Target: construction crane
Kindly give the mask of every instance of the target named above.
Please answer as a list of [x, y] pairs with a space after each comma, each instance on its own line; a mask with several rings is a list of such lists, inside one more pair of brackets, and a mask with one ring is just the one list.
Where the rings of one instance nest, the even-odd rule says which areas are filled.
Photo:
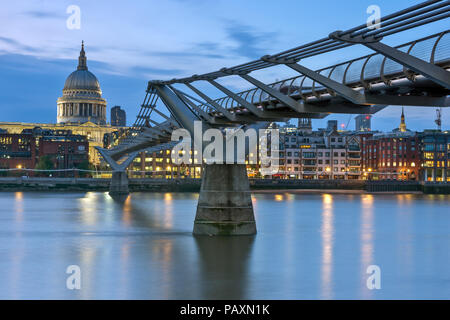
[[345, 127], [345, 130], [349, 130], [347, 129], [349, 125], [351, 120], [353, 117], [353, 115], [349, 115], [349, 117], [347, 123]]
[[443, 108], [439, 108], [437, 109], [436, 110], [436, 117], [435, 122], [437, 126], [439, 131], [441, 131], [441, 109]]

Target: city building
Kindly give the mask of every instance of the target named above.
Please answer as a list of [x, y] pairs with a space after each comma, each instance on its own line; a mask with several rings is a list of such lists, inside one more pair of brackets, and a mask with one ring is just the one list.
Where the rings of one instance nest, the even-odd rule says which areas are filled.
[[358, 132], [371, 131], [371, 115], [359, 115], [355, 117], [355, 130]]
[[91, 163], [95, 165], [99, 165], [102, 159], [95, 147], [106, 147], [110, 144], [115, 143], [109, 137], [118, 129], [107, 125], [98, 125], [91, 122], [87, 122], [82, 124], [66, 123], [55, 124], [39, 123], [4, 122], [0, 122], [0, 128], [5, 130], [9, 133], [14, 134], [19, 134], [26, 130], [31, 130], [35, 128], [40, 128], [43, 130], [63, 131], [68, 130], [72, 132], [72, 134], [85, 136], [89, 144], [89, 158]]
[[92, 164], [97, 165], [101, 163], [102, 159], [95, 147], [108, 147], [116, 142], [110, 137], [114, 137], [113, 133], [119, 130], [116, 127], [106, 124], [106, 101], [102, 98], [102, 94], [99, 83], [95, 75], [88, 70], [86, 57], [84, 49], [84, 44], [82, 44], [77, 70], [71, 73], [65, 82], [63, 90], [63, 96], [57, 99], [57, 123], [34, 123], [12, 122], [0, 122], [0, 129], [6, 130], [9, 134], [20, 134], [25, 130], [31, 130], [38, 127], [44, 130], [51, 130], [56, 131], [67, 130], [72, 132], [72, 134], [85, 136], [89, 144], [89, 159]]
[[[86, 137], [79, 135], [73, 135], [70, 130], [62, 130], [58, 131], [54, 131], [47, 133], [39, 138], [39, 159], [45, 156], [52, 162], [52, 169], [65, 169], [82, 168], [89, 162], [89, 158], [88, 154], [89, 144]], [[70, 176], [74, 175], [74, 172], [61, 172], [52, 175], [65, 176]]]
[[126, 126], [126, 114], [125, 110], [121, 109], [121, 107], [119, 106], [113, 106], [115, 107], [111, 108], [111, 126], [117, 126], [122, 127]]
[[375, 134], [371, 137], [366, 137], [362, 139], [363, 159], [362, 169], [365, 179], [378, 180], [420, 180], [421, 159], [420, 154], [419, 137], [415, 132], [405, 131], [395, 131], [397, 132]]
[[450, 132], [443, 132], [436, 130], [425, 130], [424, 132], [419, 134], [420, 144], [421, 144], [422, 170], [422, 178], [424, 181], [441, 182], [450, 182]]
[[80, 123], [91, 122], [100, 125], [106, 125], [106, 100], [102, 98], [102, 92], [98, 81], [95, 75], [88, 70], [87, 64], [87, 60], [84, 49], [83, 41], [78, 62], [78, 68], [67, 77], [63, 90], [63, 96], [57, 99], [57, 123]]
[[[75, 135], [69, 130], [60, 130], [56, 131], [50, 130], [44, 130], [40, 128], [26, 129], [20, 134], [2, 132], [0, 135], [0, 169], [67, 169], [79, 168], [82, 166], [87, 167], [89, 162], [88, 150], [89, 144], [85, 136]], [[47, 161], [44, 168], [39, 167], [40, 162], [45, 156]], [[62, 176], [73, 175], [73, 172], [62, 172], [54, 175]], [[0, 171], [2, 175], [14, 175], [18, 172]], [[19, 174], [34, 175], [37, 172], [24, 172], [20, 171]]]
[[327, 126], [326, 130], [329, 131], [337, 130], [338, 125], [338, 121], [336, 120], [328, 120], [327, 122]]
[[141, 152], [138, 157], [135, 158], [132, 164], [128, 169], [128, 176], [134, 178], [168, 178], [166, 179], [175, 178], [201, 178], [202, 164], [197, 163], [197, 159], [195, 159], [191, 152], [190, 164], [174, 165], [172, 161], [172, 150], [164, 150], [157, 152]]
[[311, 118], [299, 118], [298, 121], [298, 129], [302, 132], [308, 133], [312, 133], [312, 122]]
[[[3, 131], [0, 135], [0, 169], [34, 169], [36, 164], [37, 157], [36, 146], [36, 140], [31, 133], [10, 134]], [[4, 176], [7, 172], [3, 172]]]
[[299, 130], [296, 132], [287, 132], [280, 135], [280, 144], [279, 161], [280, 169], [276, 177], [284, 178], [307, 179], [359, 179], [361, 175], [361, 158], [360, 139], [359, 135], [352, 133], [344, 133], [336, 131], [333, 122], [330, 127], [331, 131], [314, 131], [310, 133], [306, 133]]

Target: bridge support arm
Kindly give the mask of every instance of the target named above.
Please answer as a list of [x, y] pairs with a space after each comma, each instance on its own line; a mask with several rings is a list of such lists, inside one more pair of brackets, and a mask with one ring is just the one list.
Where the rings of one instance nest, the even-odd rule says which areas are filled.
[[364, 43], [364, 45], [381, 54], [388, 57], [393, 60], [426, 77], [448, 89], [450, 89], [450, 73], [444, 69], [440, 67], [415, 57], [409, 54], [403, 52], [397, 49], [384, 44], [380, 42], [374, 42], [370, 43]]
[[275, 98], [297, 112], [305, 112], [302, 107], [297, 101], [286, 95], [270, 87], [258, 80], [252, 77], [247, 74], [239, 74], [239, 76], [251, 83], [265, 92], [271, 96]]
[[109, 155], [108, 150], [102, 148], [96, 147], [97, 151], [101, 154], [104, 160], [109, 164], [113, 171], [125, 171], [127, 167], [128, 167], [138, 154], [138, 152], [134, 152], [129, 154], [127, 159], [126, 159], [121, 163], [120, 164]]
[[286, 64], [287, 66], [304, 75], [315, 81], [332, 90], [336, 92], [343, 97], [348, 100], [355, 104], [364, 104], [365, 102], [364, 96], [360, 93], [342, 84], [320, 74], [301, 65], [295, 63], [293, 64]]
[[185, 85], [193, 91], [203, 99], [214, 108], [219, 112], [220, 112], [228, 119], [232, 121], [234, 121], [236, 117], [227, 110], [214, 101], [213, 100], [198, 89], [189, 83], [185, 83]]
[[320, 84], [336, 92], [343, 97], [351, 102], [355, 104], [364, 104], [365, 102], [364, 96], [360, 93], [350, 88], [345, 85], [324, 76], [317, 72], [298, 64], [296, 60], [290, 59], [279, 58], [268, 56], [264, 56], [260, 59], [269, 63], [278, 64], [283, 64], [287, 66]]
[[196, 116], [195, 116], [183, 101], [172, 91], [168, 87], [164, 85], [153, 85], [159, 96], [169, 110], [180, 125], [184, 128], [189, 131], [192, 136], [194, 133], [194, 121], [201, 120]]
[[255, 106], [236, 94], [231, 91], [213, 80], [208, 80], [209, 84], [210, 83], [218, 89], [237, 102], [242, 106], [246, 108], [252, 113], [257, 116], [262, 117], [264, 117], [263, 113], [265, 113], [261, 110], [260, 110]]
[[112, 198], [116, 200], [123, 201], [125, 197], [129, 194], [129, 189], [128, 178], [125, 170], [128, 167], [138, 154], [138, 152], [134, 152], [129, 154], [127, 159], [126, 159], [120, 164], [116, 161], [108, 154], [107, 150], [100, 148], [96, 148], [102, 156], [112, 169], [112, 178], [111, 178], [109, 194]]
[[214, 122], [213, 121], [213, 117], [212, 117], [200, 108], [193, 102], [183, 93], [169, 85], [170, 88], [188, 105], [196, 112], [207, 121], [210, 123]]
[[377, 38], [373, 36], [365, 38], [361, 36], [352, 38], [347, 34], [342, 36], [340, 31], [337, 31], [330, 34], [329, 38], [343, 42], [350, 43], [356, 43], [361, 44], [394, 61], [412, 70], [417, 73], [422, 75], [436, 83], [450, 90], [450, 73], [444, 69], [431, 63], [425, 61], [416, 57], [380, 42], [381, 38]]

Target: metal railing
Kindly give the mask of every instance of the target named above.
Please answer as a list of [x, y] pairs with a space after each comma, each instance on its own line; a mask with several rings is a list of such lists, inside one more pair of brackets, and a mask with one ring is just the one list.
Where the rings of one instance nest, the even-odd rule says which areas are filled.
[[[316, 72], [326, 76], [333, 80], [346, 85], [352, 88], [364, 88], [369, 89], [372, 84], [381, 82], [389, 86], [396, 78], [410, 78], [414, 77], [414, 73], [401, 65], [382, 55], [377, 53], [373, 53], [368, 55], [316, 70]], [[450, 30], [445, 31], [397, 46], [396, 48], [401, 50], [423, 60], [445, 68], [450, 68]], [[319, 84], [313, 80], [303, 75], [300, 75], [269, 84], [267, 85], [289, 96], [298, 97], [305, 101], [309, 98], [332, 94], [327, 88]], [[237, 95], [250, 103], [258, 106], [270, 103], [274, 99], [260, 88], [254, 88], [237, 93]], [[239, 103], [230, 97], [224, 96], [213, 101], [229, 110], [241, 107]], [[202, 110], [209, 113], [213, 113], [218, 112], [208, 104], [204, 103], [199, 105]]]

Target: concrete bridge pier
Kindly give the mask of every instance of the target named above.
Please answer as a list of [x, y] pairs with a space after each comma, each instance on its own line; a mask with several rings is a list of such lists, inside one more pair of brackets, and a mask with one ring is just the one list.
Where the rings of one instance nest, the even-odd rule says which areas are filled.
[[114, 200], [121, 201], [126, 199], [129, 193], [129, 183], [126, 171], [126, 169], [131, 163], [138, 154], [138, 152], [131, 153], [125, 160], [119, 163], [110, 156], [105, 149], [100, 148], [96, 148], [103, 157], [104, 160], [108, 163], [112, 170], [112, 178], [111, 178], [109, 194]]
[[253, 235], [257, 233], [252, 202], [249, 183], [245, 164], [212, 164], [204, 166], [201, 188], [197, 208], [193, 231], [193, 235]]
[[109, 194], [111, 197], [124, 196], [128, 196], [129, 192], [129, 183], [127, 175], [125, 171], [113, 171], [110, 186]]

